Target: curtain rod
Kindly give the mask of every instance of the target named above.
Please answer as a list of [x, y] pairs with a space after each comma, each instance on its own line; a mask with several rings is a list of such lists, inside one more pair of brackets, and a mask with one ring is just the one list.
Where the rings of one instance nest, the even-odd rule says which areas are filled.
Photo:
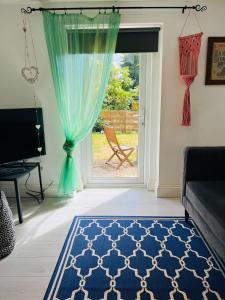
[[191, 6], [186, 6], [188, 5], [182, 6], [130, 6], [128, 7], [124, 6], [118, 7], [120, 6], [104, 7], [70, 7], [64, 8], [66, 7], [56, 8], [42, 8], [44, 7], [36, 8], [29, 7], [25, 8], [22, 8], [21, 11], [22, 13], [29, 14], [36, 11], [60, 11], [58, 10], [64, 11], [71, 10], [81, 10], [79, 11], [86, 10], [97, 10], [101, 11], [102, 10], [106, 11], [107, 10], [112, 9], [113, 12], [118, 11], [122, 9], [130, 10], [131, 9], [181, 9], [183, 14], [187, 9], [191, 10], [190, 9], [194, 10], [198, 12], [207, 10], [207, 6], [204, 5], [202, 6], [198, 4], [197, 5]]

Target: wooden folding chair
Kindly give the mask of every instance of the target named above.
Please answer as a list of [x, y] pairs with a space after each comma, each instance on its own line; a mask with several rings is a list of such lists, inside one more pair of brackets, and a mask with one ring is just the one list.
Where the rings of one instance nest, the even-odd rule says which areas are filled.
[[107, 164], [111, 164], [109, 162], [111, 161], [114, 156], [116, 156], [119, 160], [120, 162], [116, 169], [119, 169], [122, 165], [123, 163], [127, 161], [132, 167], [133, 165], [134, 164], [130, 161], [129, 157], [135, 149], [135, 147], [131, 147], [126, 145], [120, 145], [118, 142], [114, 128], [110, 126], [104, 126], [104, 132], [105, 134], [110, 147], [112, 149], [113, 153], [110, 157], [105, 163]]

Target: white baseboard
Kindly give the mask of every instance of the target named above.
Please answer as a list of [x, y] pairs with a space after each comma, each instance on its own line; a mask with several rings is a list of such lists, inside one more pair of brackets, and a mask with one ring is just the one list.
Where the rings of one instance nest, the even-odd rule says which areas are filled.
[[[148, 190], [155, 191], [157, 197], [162, 198], [179, 198], [181, 192], [180, 185], [169, 185], [163, 184], [156, 186], [156, 182], [154, 180], [150, 182], [149, 181], [148, 187], [147, 185]], [[11, 182], [1, 182], [0, 189], [4, 191], [6, 195], [6, 197], [15, 197], [15, 191], [14, 184]], [[45, 196], [51, 198], [57, 197], [58, 188], [58, 184], [52, 184], [45, 192]], [[22, 198], [23, 197], [30, 197], [30, 196], [26, 194], [26, 190], [23, 182], [22, 184], [19, 184], [19, 190]], [[117, 185], [113, 186], [113, 185], [109, 187], [126, 187], [141, 188], [145, 186], [143, 185], [132, 185], [124, 186], [124, 184], [120, 186]], [[29, 188], [36, 191], [40, 191], [40, 189], [39, 184], [29, 184]], [[103, 188], [107, 186], [105, 186], [101, 184], [99, 187]], [[87, 187], [96, 187], [96, 183], [94, 186], [90, 185]], [[46, 184], [43, 184], [43, 188], [45, 188]]]
[[[6, 197], [15, 197], [15, 190], [14, 183], [12, 182], [1, 182], [0, 189], [3, 190], [6, 195]], [[58, 186], [54, 184], [53, 183], [44, 193], [45, 197], [53, 198], [51, 197], [57, 197], [57, 190]], [[26, 191], [24, 183], [20, 183], [22, 184], [19, 184], [19, 190], [21, 197], [25, 197], [26, 198], [30, 197], [30, 196], [26, 194]], [[32, 190], [36, 191], [40, 191], [40, 187], [39, 184], [29, 184], [29, 188]], [[43, 189], [44, 189], [46, 185], [44, 183], [43, 185]]]
[[158, 187], [156, 189], [156, 196], [159, 198], [179, 198], [180, 196], [181, 190], [180, 185], [172, 185], [160, 184], [162, 185], [158, 185]]

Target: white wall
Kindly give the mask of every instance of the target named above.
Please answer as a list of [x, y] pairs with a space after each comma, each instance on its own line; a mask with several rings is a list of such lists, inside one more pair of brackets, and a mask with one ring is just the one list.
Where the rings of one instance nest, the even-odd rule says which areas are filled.
[[[33, 87], [23, 79], [21, 75], [21, 69], [24, 65], [24, 35], [22, 29], [22, 15], [20, 11], [21, 6], [11, 5], [2, 5], [0, 9], [0, 86], [0, 108], [33, 107]], [[43, 111], [46, 143], [46, 149], [47, 155], [42, 158], [42, 164], [43, 168], [42, 173], [44, 187], [53, 181], [56, 187], [58, 181], [61, 163], [63, 158], [63, 152], [62, 148], [63, 138], [63, 131], [60, 123], [56, 105], [47, 52], [43, 31], [42, 22], [42, 16], [38, 14], [31, 15], [31, 21], [36, 48], [38, 64], [40, 71], [40, 75], [36, 85], [36, 93]], [[33, 170], [31, 179], [28, 183], [34, 184], [35, 189], [38, 189], [38, 178]], [[10, 191], [7, 193], [11, 195]]]
[[[224, 145], [225, 141], [224, 129], [225, 125], [225, 86], [204, 86], [207, 36], [225, 36], [225, 0], [207, 0], [199, 2], [208, 6], [207, 12], [198, 14], [200, 22], [204, 32], [203, 41], [199, 63], [199, 74], [191, 87], [192, 123], [191, 127], [181, 127], [180, 123], [184, 90], [184, 85], [179, 78], [178, 54], [177, 39], [185, 18], [179, 11], [152, 11], [122, 11], [122, 23], [163, 23], [163, 54], [162, 85], [159, 160], [158, 196], [169, 196], [178, 195], [182, 172], [182, 155], [185, 145]], [[1, 4], [0, 9], [0, 108], [32, 107], [32, 87], [20, 76], [20, 71], [24, 64], [24, 38], [22, 30], [22, 17], [19, 9], [25, 5]], [[37, 54], [38, 64], [40, 71], [40, 76], [36, 86], [36, 91], [44, 112], [46, 144], [47, 155], [43, 159], [43, 180], [45, 185], [52, 181], [57, 184], [59, 171], [64, 154], [62, 148], [64, 138], [57, 111], [54, 94], [42, 23], [41, 13], [32, 13], [31, 19]], [[180, 1], [153, 0], [155, 1], [138, 2], [138, 4], [157, 5], [172, 5], [195, 4], [195, 1]], [[185, 33], [193, 33], [199, 31], [192, 15]], [[33, 176], [30, 182], [37, 183], [37, 177]], [[129, 5], [137, 5], [132, 0]], [[111, 3], [107, 1], [108, 6]]]

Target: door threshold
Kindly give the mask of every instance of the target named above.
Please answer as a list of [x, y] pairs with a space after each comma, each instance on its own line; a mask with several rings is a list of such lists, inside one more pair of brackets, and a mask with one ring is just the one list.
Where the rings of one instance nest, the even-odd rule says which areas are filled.
[[145, 184], [141, 183], [89, 183], [84, 185], [85, 188], [147, 188]]

